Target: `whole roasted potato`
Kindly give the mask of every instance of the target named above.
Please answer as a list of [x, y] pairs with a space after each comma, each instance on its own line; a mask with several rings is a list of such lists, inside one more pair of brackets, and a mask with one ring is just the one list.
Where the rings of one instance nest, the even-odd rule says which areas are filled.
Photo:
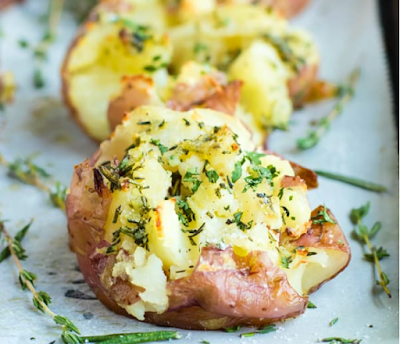
[[[63, 95], [66, 103], [77, 120], [89, 135], [99, 141], [106, 139], [114, 126], [124, 113], [144, 104], [165, 105], [176, 104], [175, 91], [178, 86], [181, 103], [183, 94], [189, 95], [184, 102], [196, 106], [206, 107], [219, 103], [214, 99], [207, 102], [203, 96], [196, 104], [189, 89], [184, 93], [176, 81], [183, 74], [182, 69], [189, 63], [201, 64], [203, 69], [224, 75], [224, 82], [217, 78], [218, 87], [210, 84], [196, 84], [194, 92], [199, 95], [199, 90], [221, 90], [230, 82], [236, 82], [234, 92], [224, 92], [235, 97], [229, 97], [230, 109], [253, 131], [256, 144], [262, 144], [267, 133], [273, 129], [286, 127], [294, 106], [302, 105], [316, 80], [319, 59], [315, 44], [307, 34], [299, 30], [292, 30], [285, 19], [277, 13], [266, 10], [262, 4], [199, 2], [183, 1], [178, 9], [173, 10], [161, 1], [116, 0], [102, 2], [95, 9], [74, 40], [64, 61], [62, 69]], [[132, 84], [139, 87], [141, 91], [129, 91]], [[194, 84], [187, 76], [183, 84]], [[226, 110], [225, 106], [216, 110]]]
[[311, 212], [306, 196], [307, 184], [295, 171], [306, 177], [315, 186], [314, 174], [277, 156], [254, 151], [255, 147], [246, 128], [234, 117], [208, 109], [195, 109], [185, 112], [174, 111], [163, 107], [142, 106], [125, 116], [122, 122], [94, 156], [76, 167], [66, 204], [71, 248], [76, 252], [79, 264], [86, 281], [104, 304], [116, 312], [132, 316], [139, 320], [162, 325], [193, 329], [219, 329], [235, 325], [261, 325], [301, 314], [305, 310], [308, 300], [307, 295], [346, 267], [350, 258], [350, 250], [344, 235], [330, 211], [323, 207]]

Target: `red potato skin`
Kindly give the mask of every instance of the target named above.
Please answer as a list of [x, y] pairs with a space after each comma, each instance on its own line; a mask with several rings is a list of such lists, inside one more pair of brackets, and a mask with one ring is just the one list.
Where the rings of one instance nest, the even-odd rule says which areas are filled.
[[[169, 298], [169, 308], [164, 314], [146, 313], [145, 321], [159, 325], [202, 330], [214, 330], [239, 325], [259, 326], [298, 315], [304, 312], [308, 301], [307, 296], [298, 295], [288, 282], [284, 272], [272, 264], [267, 253], [255, 250], [245, 257], [236, 256], [230, 247], [222, 251], [214, 247], [202, 248], [200, 258], [191, 276], [168, 282], [167, 291]], [[104, 238], [104, 230], [112, 195], [95, 167], [96, 162], [102, 154], [100, 150], [90, 159], [76, 166], [71, 185], [71, 191], [66, 201], [70, 247], [77, 255], [79, 265], [85, 280], [102, 303], [114, 312], [129, 316], [117, 303], [132, 304], [139, 300], [138, 293], [142, 290], [126, 281], [113, 278], [111, 273], [115, 260], [115, 255], [106, 255], [97, 250], [110, 245]], [[295, 241], [289, 236], [281, 240], [288, 240], [288, 245], [337, 249], [350, 254], [349, 246], [339, 226], [327, 223], [322, 225], [312, 224], [307, 232]], [[299, 176], [286, 178], [287, 185], [304, 184], [303, 180]], [[226, 258], [233, 260], [237, 268], [226, 267], [224, 263]], [[312, 216], [318, 213], [321, 207], [313, 211]], [[312, 292], [320, 287], [323, 283], [312, 288]], [[338, 244], [339, 239], [344, 244]]]
[[283, 15], [288, 18], [293, 17], [301, 12], [307, 6], [310, 1], [311, 0], [264, 0], [264, 2], [268, 4], [269, 2], [272, 7]]
[[[300, 13], [308, 4], [311, 0], [261, 0], [257, 1], [248, 1], [251, 2], [256, 2], [267, 7], [272, 8], [283, 16], [289, 18], [294, 16]], [[224, 0], [218, 0], [219, 4], [233, 3], [236, 1]]]
[[136, 75], [134, 76], [123, 76], [121, 81], [123, 88], [120, 95], [110, 101], [107, 114], [110, 128], [113, 131], [117, 125], [121, 123], [124, 115], [127, 111], [131, 111], [136, 108], [143, 105], [152, 105], [152, 100], [151, 91], [154, 87], [154, 83], [152, 79], [142, 75]]
[[0, 10], [3, 10], [14, 4], [21, 3], [25, 1], [26, 0], [0, 0]]
[[[185, 111], [198, 107], [211, 109], [225, 113], [233, 116], [240, 99], [240, 91], [243, 83], [239, 81], [234, 81], [227, 84], [223, 84], [214, 77], [207, 76], [197, 84], [189, 87], [185, 84], [178, 84], [173, 91], [173, 96], [167, 101], [166, 106], [171, 109], [181, 111]], [[121, 123], [126, 112], [134, 109], [142, 105], [157, 105], [151, 94], [154, 90], [154, 85], [153, 80], [142, 75], [124, 76], [121, 81], [123, 85], [122, 93], [111, 101], [108, 110], [108, 119], [111, 130], [114, 130], [117, 125]]]
[[289, 96], [292, 100], [294, 108], [298, 108], [304, 105], [308, 97], [308, 96], [312, 89], [313, 84], [317, 83], [318, 65], [305, 65], [299, 72], [296, 76], [288, 81]]

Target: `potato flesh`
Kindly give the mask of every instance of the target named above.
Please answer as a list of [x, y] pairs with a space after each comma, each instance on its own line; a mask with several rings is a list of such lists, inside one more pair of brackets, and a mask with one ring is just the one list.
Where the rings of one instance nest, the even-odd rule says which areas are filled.
[[[261, 167], [274, 166], [279, 173], [273, 180], [273, 186], [265, 179], [255, 189], [251, 188], [244, 192], [247, 183], [244, 178], [254, 174], [254, 166], [247, 161], [243, 163], [242, 176], [229, 189], [226, 177], [232, 178], [235, 163], [241, 161], [245, 154], [236, 148], [234, 136], [228, 128], [215, 129], [216, 124], [225, 122], [218, 113], [208, 110], [194, 110], [184, 113], [161, 108], [145, 107], [135, 111], [134, 119], [129, 119], [120, 126], [112, 140], [104, 143], [102, 147], [104, 159], [111, 150], [121, 160], [123, 150], [139, 137], [141, 143], [127, 152], [135, 162], [132, 178], [139, 178], [126, 189], [114, 191], [106, 226], [106, 241], [113, 242], [113, 233], [120, 228], [132, 226], [130, 221], [146, 220], [145, 230], [148, 235], [147, 261], [154, 256], [150, 261], [153, 267], [139, 270], [132, 263], [120, 262], [121, 270], [115, 269], [113, 277], [129, 277], [132, 283], [146, 290], [151, 287], [138, 279], [138, 270], [153, 281], [161, 279], [160, 273], [172, 280], [188, 276], [196, 265], [202, 247], [216, 246], [222, 249], [231, 245], [237, 255], [246, 256], [252, 251], [258, 250], [267, 252], [274, 264], [281, 267], [287, 275], [292, 286], [301, 294], [317, 281], [329, 275], [343, 259], [334, 252], [319, 251], [317, 255], [305, 257], [279, 245], [279, 233], [290, 227], [297, 237], [307, 230], [310, 217], [310, 209], [305, 194], [307, 188], [303, 185], [286, 188], [280, 197], [282, 177], [295, 175], [290, 163], [276, 156], [268, 155], [260, 157]], [[195, 173], [195, 178], [201, 182], [196, 192], [192, 194], [193, 181], [182, 181], [181, 196], [173, 197], [169, 194], [172, 173], [179, 173], [183, 178], [188, 172]], [[121, 304], [130, 314], [140, 319], [144, 312], [159, 311], [166, 305], [151, 304], [143, 293], [142, 302], [131, 306]], [[183, 212], [177, 203], [183, 198], [196, 217], [185, 226], [177, 215]], [[167, 300], [167, 289], [160, 288], [152, 294], [150, 288], [149, 293], [156, 300]], [[218, 179], [214, 184], [203, 171], [205, 160], [209, 161], [205, 171], [217, 171]], [[242, 135], [238, 141], [247, 150], [252, 146], [249, 136]], [[122, 245], [130, 245], [144, 251], [142, 247], [136, 245], [131, 237], [123, 235]], [[287, 268], [283, 266], [282, 256], [290, 255], [294, 258]], [[286, 207], [294, 219], [283, 219], [282, 206]], [[242, 225], [251, 227], [242, 229], [234, 220], [239, 211]], [[143, 216], [143, 195], [150, 210]], [[161, 154], [159, 143], [168, 148], [178, 146]], [[190, 239], [189, 235], [204, 225], [203, 230]], [[116, 209], [120, 207], [121, 212], [115, 222]], [[131, 265], [128, 275], [126, 263]], [[179, 153], [182, 148], [186, 153]], [[130, 254], [135, 257], [135, 250]]]
[[[117, 261], [113, 268], [112, 276], [116, 278], [124, 278], [128, 280], [134, 285], [142, 288], [145, 290], [139, 293], [140, 300], [132, 305], [125, 305], [126, 310], [132, 315], [140, 320], [144, 320], [144, 315], [145, 311], [157, 312], [159, 314], [165, 311], [168, 307], [168, 299], [165, 292], [166, 286], [166, 277], [162, 269], [162, 261], [155, 254], [151, 254], [141, 247], [134, 247], [131, 241], [125, 239], [121, 245], [122, 249], [117, 256]], [[126, 252], [131, 255], [127, 258]]]
[[[244, 81], [242, 92], [241, 103], [247, 111], [254, 114], [256, 120], [261, 127], [276, 126], [280, 127], [285, 126], [288, 121], [293, 110], [292, 105], [286, 85], [288, 79], [288, 75], [285, 66], [272, 45], [261, 41], [255, 41], [249, 48], [243, 51], [230, 67], [228, 74], [230, 79], [240, 79]], [[268, 78], [264, 77], [268, 74]]]

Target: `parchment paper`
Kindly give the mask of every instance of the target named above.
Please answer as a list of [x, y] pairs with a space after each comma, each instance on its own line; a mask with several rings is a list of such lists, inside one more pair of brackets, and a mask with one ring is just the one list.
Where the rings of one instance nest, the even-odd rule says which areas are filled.
[[[294, 25], [310, 30], [317, 41], [321, 54], [321, 75], [330, 80], [340, 82], [356, 65], [362, 67], [362, 74], [354, 100], [345, 109], [344, 113], [333, 123], [329, 132], [314, 149], [299, 153], [295, 147], [296, 138], [303, 136], [311, 121], [327, 114], [333, 103], [327, 102], [306, 108], [293, 115], [289, 132], [275, 132], [270, 139], [269, 147], [291, 159], [307, 166], [360, 177], [381, 183], [390, 188], [388, 193], [380, 195], [321, 178], [319, 189], [308, 193], [312, 207], [325, 203], [331, 208], [349, 238], [352, 227], [348, 217], [350, 209], [371, 200], [371, 211], [365, 222], [371, 225], [377, 220], [382, 221], [383, 228], [374, 241], [375, 245], [384, 246], [392, 255], [381, 262], [391, 281], [390, 288], [394, 297], [389, 300], [382, 292], [373, 296], [372, 289], [375, 279], [373, 266], [362, 259], [363, 252], [358, 243], [350, 239], [353, 257], [348, 269], [309, 298], [318, 306], [296, 319], [277, 324], [278, 332], [241, 339], [237, 333], [180, 331], [183, 337], [178, 343], [199, 343], [202, 339], [213, 343], [285, 343], [308, 344], [329, 336], [362, 339], [362, 343], [398, 343], [398, 190], [397, 173], [398, 159], [389, 85], [376, 4], [373, 0], [314, 0], [307, 10], [294, 20]], [[67, 16], [63, 17], [58, 41], [53, 46], [46, 70], [47, 86], [39, 91], [32, 87], [32, 56], [18, 46], [17, 41], [22, 38], [38, 43], [44, 29], [37, 19], [46, 11], [46, 0], [32, 0], [22, 7], [14, 7], [1, 16], [1, 24], [4, 35], [1, 46], [1, 65], [3, 70], [13, 70], [19, 86], [15, 103], [0, 115], [0, 151], [7, 159], [38, 153], [37, 163], [44, 166], [60, 181], [68, 185], [75, 165], [93, 153], [96, 147], [69, 118], [60, 101], [59, 67], [67, 46], [75, 30], [74, 20]], [[98, 300], [78, 300], [63, 297], [68, 288], [91, 294], [86, 284], [72, 284], [83, 277], [76, 269], [76, 258], [68, 249], [65, 216], [61, 211], [52, 207], [45, 194], [30, 186], [22, 186], [8, 179], [4, 168], [0, 166], [0, 216], [10, 220], [7, 226], [14, 233], [30, 218], [36, 219], [24, 243], [30, 258], [23, 264], [39, 276], [38, 289], [47, 291], [53, 298], [52, 309], [71, 318], [85, 334], [96, 334], [153, 330], [159, 329], [109, 312]], [[19, 289], [15, 266], [9, 260], [0, 265], [0, 339], [1, 344], [59, 342], [60, 328], [54, 325], [51, 319], [38, 313], [31, 304], [31, 295]], [[336, 325], [329, 327], [329, 322], [336, 317], [340, 318]]]

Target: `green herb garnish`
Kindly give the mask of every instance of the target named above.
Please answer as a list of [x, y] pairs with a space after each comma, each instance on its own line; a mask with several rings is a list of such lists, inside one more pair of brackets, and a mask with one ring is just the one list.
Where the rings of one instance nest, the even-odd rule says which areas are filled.
[[290, 256], [288, 257], [282, 256], [281, 261], [282, 265], [284, 268], [289, 269], [289, 266], [292, 261], [292, 257]]
[[376, 222], [370, 230], [362, 223], [362, 219], [368, 214], [370, 208], [370, 204], [369, 202], [364, 205], [358, 208], [353, 208], [350, 213], [350, 218], [352, 222], [356, 227], [352, 234], [354, 239], [358, 241], [362, 244], [366, 244], [371, 253], [364, 255], [366, 260], [374, 262], [378, 272], [379, 278], [376, 282], [377, 285], [381, 286], [390, 299], [391, 297], [391, 293], [387, 286], [391, 282], [384, 271], [383, 273], [379, 260], [389, 256], [389, 254], [386, 250], [381, 247], [377, 249], [371, 244], [370, 240], [380, 231], [381, 227], [381, 222]]
[[189, 169], [188, 169], [184, 176], [183, 181], [185, 182], [189, 182], [193, 183], [191, 190], [194, 194], [197, 191], [202, 182], [195, 177], [201, 175], [197, 172], [197, 168], [191, 168]]
[[161, 144], [159, 140], [151, 139], [151, 143], [157, 146], [159, 149], [161, 153], [161, 155], [165, 155], [163, 154], [168, 151], [168, 147], [165, 146]]
[[233, 215], [235, 217], [232, 219], [228, 219], [225, 223], [229, 225], [235, 223], [240, 230], [245, 231], [251, 228], [253, 223], [253, 220], [252, 220], [246, 224], [241, 221], [241, 218], [243, 214], [242, 212], [238, 212]]
[[277, 331], [276, 330], [276, 325], [274, 324], [269, 324], [271, 325], [267, 325], [257, 331], [253, 332], [242, 333], [240, 336], [241, 337], [252, 337], [256, 335], [257, 334], [265, 334], [273, 332]]
[[182, 232], [192, 234], [188, 236], [188, 237], [190, 241], [193, 246], [196, 246], [196, 243], [193, 238], [198, 235], [204, 230], [205, 224], [204, 222], [198, 229], [188, 230], [190, 229], [182, 229], [181, 228]]
[[177, 199], [176, 202], [177, 206], [183, 211], [182, 213], [178, 213], [179, 220], [187, 227], [189, 224], [189, 222], [191, 222], [195, 220], [195, 215], [194, 213], [186, 201], [180, 200]]
[[307, 308], [310, 309], [316, 309], [317, 307], [315, 304], [310, 301], [309, 301], [307, 305]]
[[241, 178], [242, 174], [242, 167], [243, 163], [241, 162], [236, 162], [235, 165], [234, 171], [232, 173], [232, 183], [236, 183], [236, 181], [237, 181]]
[[300, 150], [304, 150], [309, 149], [317, 145], [321, 138], [326, 133], [330, 126], [333, 120], [342, 112], [343, 108], [352, 98], [354, 94], [354, 87], [359, 77], [360, 73], [360, 69], [355, 69], [351, 74], [348, 80], [348, 85], [342, 95], [338, 102], [330, 113], [326, 116], [321, 119], [318, 123], [318, 127], [316, 130], [309, 132], [308, 137], [297, 139], [297, 146]]
[[331, 327], [337, 323], [339, 319], [337, 316], [336, 318], [332, 319], [329, 324], [330, 328]]
[[325, 205], [324, 206], [323, 210], [320, 210], [316, 215], [311, 218], [313, 223], [314, 224], [318, 224], [323, 225], [321, 224], [327, 223], [336, 224], [336, 223], [330, 216], [327, 211], [327, 209]]

